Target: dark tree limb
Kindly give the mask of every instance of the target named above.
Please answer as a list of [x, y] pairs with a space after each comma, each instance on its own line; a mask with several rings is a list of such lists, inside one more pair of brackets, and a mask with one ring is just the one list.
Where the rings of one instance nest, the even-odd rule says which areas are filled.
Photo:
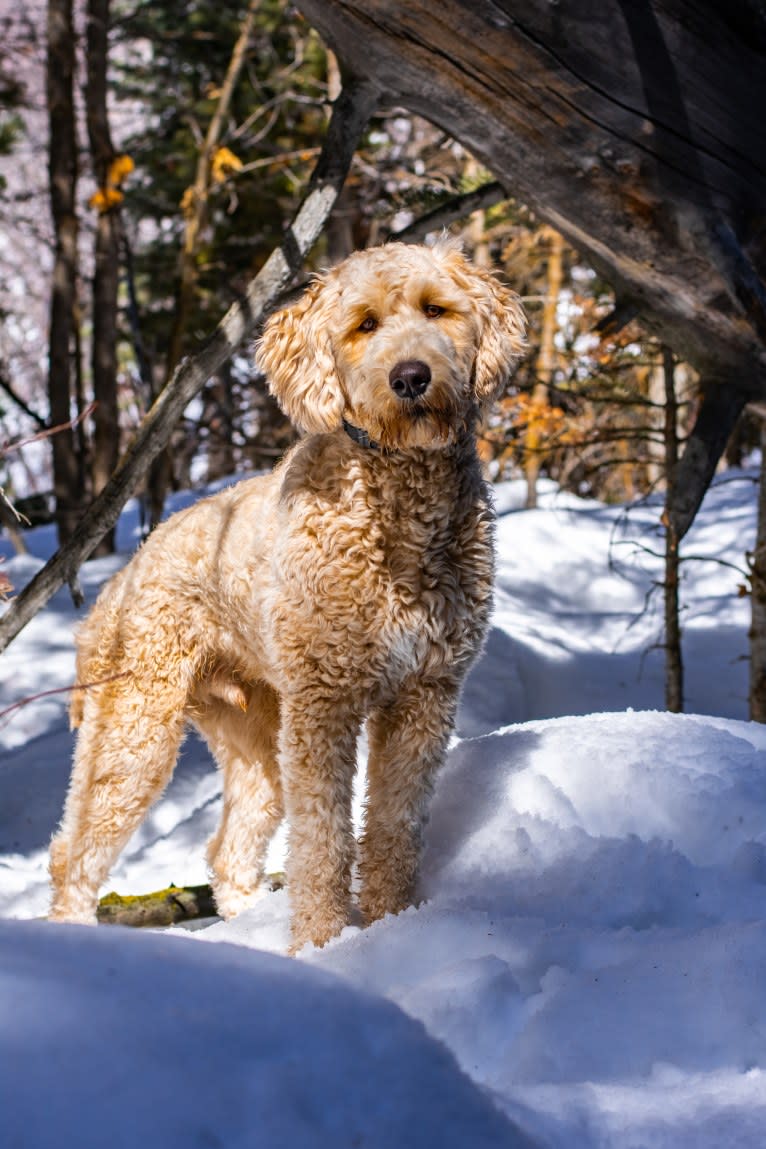
[[593, 328], [594, 333], [601, 338], [613, 338], [638, 315], [638, 308], [632, 300], [619, 300], [612, 311], [598, 321]]
[[25, 401], [15, 390], [4, 374], [0, 370], [0, 388], [37, 426], [41, 430], [45, 430], [48, 426], [47, 421], [29, 406]]
[[281, 246], [274, 250], [259, 273], [250, 281], [244, 298], [231, 306], [207, 344], [195, 356], [183, 360], [139, 427], [135, 441], [104, 488], [77, 525], [70, 540], [52, 558], [13, 601], [0, 621], [0, 648], [1, 652], [64, 583], [72, 583], [80, 566], [112, 526], [153, 459], [162, 451], [184, 409], [209, 379], [255, 329], [261, 319], [299, 269], [322, 230], [342, 188], [356, 148], [378, 101], [377, 89], [363, 81], [348, 83], [334, 105], [325, 142], [312, 177], [309, 191], [286, 234]]
[[672, 495], [668, 500], [666, 515], [679, 543], [691, 525], [714, 474], [732, 431], [747, 401], [745, 392], [714, 384], [703, 388], [703, 400], [694, 426], [672, 480]]
[[491, 181], [467, 193], [454, 196], [399, 231], [389, 234], [388, 238], [409, 243], [421, 242], [426, 235], [447, 226], [455, 220], [463, 218], [477, 210], [484, 210], [508, 198], [508, 194], [498, 181]]

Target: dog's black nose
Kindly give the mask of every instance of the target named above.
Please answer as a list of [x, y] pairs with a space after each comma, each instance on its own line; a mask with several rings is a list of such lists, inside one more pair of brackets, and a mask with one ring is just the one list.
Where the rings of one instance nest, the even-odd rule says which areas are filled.
[[399, 398], [409, 400], [416, 399], [425, 392], [431, 380], [431, 372], [429, 367], [426, 363], [416, 360], [408, 360], [400, 362], [394, 366], [389, 375], [390, 386]]

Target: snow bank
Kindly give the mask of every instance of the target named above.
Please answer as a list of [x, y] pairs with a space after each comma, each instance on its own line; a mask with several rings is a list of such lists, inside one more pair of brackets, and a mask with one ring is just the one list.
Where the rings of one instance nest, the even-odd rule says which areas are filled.
[[328, 975], [288, 960], [225, 946], [211, 948], [180, 944], [177, 939], [122, 931], [23, 923], [0, 923], [0, 1096], [4, 1146], [35, 1149], [66, 1145], [97, 1149], [223, 1147], [276, 1149], [432, 1147], [443, 1149], [523, 1149], [532, 1143], [516, 1132], [485, 1095], [459, 1071], [451, 1055], [394, 1005], [348, 986]]
[[[395, 1001], [453, 1050], [463, 1070], [502, 1099], [507, 1113], [542, 1144], [551, 1146], [650, 1145], [655, 1149], [719, 1149], [721, 1144], [761, 1145], [751, 1134], [766, 1118], [766, 729], [753, 724], [661, 713], [625, 713], [529, 723], [461, 743], [453, 750], [434, 797], [421, 882], [422, 906], [363, 930], [351, 927], [325, 950], [304, 950], [301, 959]], [[283, 893], [229, 922], [196, 934], [199, 939], [278, 948], [286, 944], [288, 903]]]

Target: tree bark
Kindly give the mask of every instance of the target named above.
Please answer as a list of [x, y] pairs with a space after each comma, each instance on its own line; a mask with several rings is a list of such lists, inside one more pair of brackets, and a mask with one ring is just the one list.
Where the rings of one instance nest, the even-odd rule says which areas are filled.
[[663, 368], [665, 395], [665, 408], [664, 437], [666, 488], [665, 539], [665, 571], [664, 594], [665, 638], [665, 698], [667, 710], [674, 713], [683, 712], [683, 665], [681, 639], [679, 594], [680, 572], [679, 537], [672, 518], [668, 511], [672, 502], [677, 473], [678, 457], [678, 407], [674, 375], [675, 367], [673, 353], [667, 348], [663, 348]]
[[525, 504], [527, 509], [537, 508], [537, 484], [542, 460], [543, 438], [541, 427], [550, 402], [550, 386], [553, 379], [555, 360], [555, 337], [557, 329], [557, 314], [563, 276], [563, 241], [561, 235], [552, 229], [546, 229], [549, 247], [547, 266], [546, 293], [542, 316], [541, 334], [536, 373], [537, 381], [533, 389], [528, 422], [524, 435], [524, 469], [527, 488]]
[[721, 386], [702, 379], [702, 400], [695, 424], [686, 442], [683, 454], [678, 465], [671, 495], [667, 505], [667, 512], [679, 541], [683, 538], [692, 523], [715, 472], [717, 464], [723, 453], [727, 442], [746, 404], [747, 396], [743, 391]]
[[207, 885], [181, 887], [171, 886], [166, 889], [141, 895], [122, 895], [112, 892], [100, 899], [97, 910], [97, 919], [100, 925], [119, 925], [140, 928], [144, 927], [159, 928], [199, 918], [210, 918], [217, 914], [211, 886]]
[[[753, 553], [749, 555], [751, 592], [750, 661], [750, 679], [749, 716], [752, 721], [766, 723], [766, 465], [762, 462], [760, 474], [756, 541]], [[761, 417], [760, 441], [762, 460], [766, 460], [766, 412]]]
[[377, 91], [363, 82], [349, 82], [335, 105], [325, 141], [307, 195], [283, 240], [248, 286], [244, 299], [231, 306], [206, 346], [192, 358], [184, 360], [143, 421], [132, 448], [83, 517], [68, 545], [60, 549], [12, 602], [0, 621], [0, 651], [2, 651], [63, 584], [73, 580], [80, 566], [114, 522], [153, 459], [166, 445], [173, 427], [190, 401], [224, 362], [229, 359], [245, 338], [251, 336], [261, 319], [302, 266], [304, 258], [320, 234], [341, 189], [357, 145], [377, 104]]
[[[77, 156], [73, 85], [75, 61], [75, 39], [71, 0], [49, 0], [47, 18], [48, 51], [46, 80], [50, 142], [49, 149], [49, 186], [55, 245], [50, 312], [48, 385], [51, 424], [67, 425], [71, 418], [72, 388], [72, 349], [75, 319], [78, 227], [76, 212]], [[51, 438], [57, 532], [60, 546], [69, 540], [82, 513], [84, 493], [74, 431], [68, 427]]]
[[[93, 444], [91, 469], [93, 495], [97, 495], [103, 489], [116, 466], [119, 456], [119, 430], [117, 388], [117, 332], [119, 269], [119, 208], [106, 202], [97, 219], [95, 245], [95, 264], [92, 288], [93, 318], [92, 351], [92, 383], [95, 402]], [[91, 159], [98, 189], [107, 188], [109, 168], [115, 157], [110, 130], [107, 101], [108, 35], [110, 0], [88, 0], [86, 114]], [[109, 530], [96, 549], [97, 554], [113, 553], [114, 548], [114, 530]]]

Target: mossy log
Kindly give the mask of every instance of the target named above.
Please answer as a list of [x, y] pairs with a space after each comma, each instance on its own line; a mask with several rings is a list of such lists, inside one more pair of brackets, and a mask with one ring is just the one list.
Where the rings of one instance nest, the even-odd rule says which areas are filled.
[[[211, 885], [181, 886], [172, 885], [165, 889], [140, 895], [123, 895], [111, 891], [99, 901], [97, 916], [99, 924], [114, 924], [133, 927], [163, 927], [200, 918], [215, 917], [217, 913]], [[269, 889], [273, 891], [281, 888], [284, 884], [284, 874], [272, 873], [267, 879]]]

